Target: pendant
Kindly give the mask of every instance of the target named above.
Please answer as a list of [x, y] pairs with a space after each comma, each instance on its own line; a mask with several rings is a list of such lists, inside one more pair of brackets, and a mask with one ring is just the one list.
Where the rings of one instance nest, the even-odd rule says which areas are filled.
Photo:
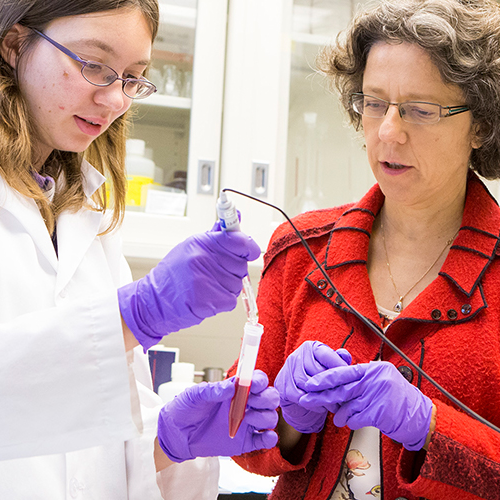
[[394, 308], [393, 308], [395, 312], [399, 313], [401, 312], [403, 308], [402, 297], [400, 297], [399, 301], [395, 304]]

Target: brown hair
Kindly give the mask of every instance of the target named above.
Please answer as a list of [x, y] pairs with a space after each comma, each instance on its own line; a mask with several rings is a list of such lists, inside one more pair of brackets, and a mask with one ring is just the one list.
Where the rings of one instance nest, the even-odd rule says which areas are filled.
[[358, 131], [362, 127], [361, 117], [353, 111], [350, 102], [351, 94], [362, 90], [363, 75], [368, 54], [372, 46], [379, 41], [394, 44], [405, 42], [418, 45], [426, 50], [439, 70], [444, 81], [460, 87], [479, 132], [480, 148], [472, 150], [469, 167], [488, 179], [500, 178], [500, 6], [493, 0], [383, 0], [356, 15], [348, 28], [338, 36], [335, 44], [324, 49], [318, 58], [318, 69], [328, 76], [333, 87], [339, 91], [341, 101], [348, 113], [352, 123]]
[[[34, 199], [39, 207], [48, 229], [52, 233], [57, 216], [64, 210], [77, 211], [84, 206], [94, 210], [103, 211], [107, 208], [106, 189], [104, 185], [93, 195], [93, 205], [89, 206], [84, 193], [81, 162], [84, 157], [99, 171], [108, 178], [112, 186], [110, 197], [113, 214], [107, 233], [122, 221], [125, 205], [126, 182], [125, 169], [125, 145], [128, 129], [128, 112], [116, 119], [104, 133], [93, 141], [84, 154], [54, 150], [45, 163], [43, 173], [58, 179], [62, 172], [65, 177], [64, 187], [57, 192], [53, 202], [49, 203], [32, 175], [33, 155], [32, 140], [35, 132], [32, 127], [28, 108], [20, 91], [15, 73], [9, 64], [0, 55], [0, 174], [10, 186], [22, 194]], [[6, 34], [16, 23], [43, 31], [46, 25], [57, 18], [127, 8], [140, 9], [150, 26], [152, 42], [156, 36], [159, 24], [159, 9], [157, 0], [0, 0], [0, 44]], [[38, 37], [34, 34], [27, 36], [22, 48], [23, 53], [36, 42]]]

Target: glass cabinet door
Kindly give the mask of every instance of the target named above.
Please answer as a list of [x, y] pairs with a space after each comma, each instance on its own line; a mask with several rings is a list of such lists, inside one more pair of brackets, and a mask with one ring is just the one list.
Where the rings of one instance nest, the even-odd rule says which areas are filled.
[[159, 259], [181, 240], [193, 233], [210, 229], [215, 219], [215, 205], [218, 192], [218, 176], [220, 152], [223, 87], [225, 56], [227, 0], [160, 0], [160, 27], [153, 49], [152, 62], [148, 77], [158, 87], [158, 92], [143, 100], [134, 102], [132, 108], [133, 118], [126, 160], [128, 183], [127, 208], [123, 228], [125, 254], [129, 258]]
[[[339, 31], [347, 26], [359, 1], [352, 0], [255, 0], [251, 2], [230, 1], [222, 161], [222, 186], [235, 188], [277, 205], [292, 216], [307, 210], [338, 205], [359, 199], [375, 181], [369, 168], [361, 142], [352, 129], [347, 126], [345, 114], [341, 111], [338, 98], [327, 90], [325, 78], [315, 70], [315, 59], [320, 49], [335, 39]], [[273, 230], [283, 219], [279, 213], [257, 203], [239, 198], [235, 202], [242, 212], [242, 228], [255, 238], [265, 248]], [[262, 181], [261, 171], [265, 173], [264, 186], [259, 185]]]
[[352, 0], [294, 0], [292, 14], [290, 78], [287, 139], [285, 208], [292, 216], [309, 210], [329, 207], [354, 201], [360, 198], [375, 181], [372, 175], [362, 148], [362, 141], [347, 124], [347, 116], [341, 108], [336, 96], [328, 92], [326, 79], [320, 74], [315, 72], [315, 60], [321, 49], [334, 41], [337, 34], [348, 25], [353, 15], [354, 6]]

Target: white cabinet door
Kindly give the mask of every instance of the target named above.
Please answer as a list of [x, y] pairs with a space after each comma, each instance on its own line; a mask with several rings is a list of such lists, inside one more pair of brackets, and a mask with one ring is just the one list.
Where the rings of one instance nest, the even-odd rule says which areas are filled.
[[[136, 115], [131, 133], [132, 137], [144, 140], [152, 152], [153, 160], [164, 172], [163, 183], [170, 183], [175, 171], [185, 171], [187, 176], [187, 204], [184, 216], [155, 214], [139, 211], [127, 210], [123, 227], [124, 249], [126, 256], [132, 259], [160, 259], [176, 244], [191, 234], [210, 229], [215, 220], [215, 207], [219, 186], [219, 172], [227, 15], [227, 0], [160, 0], [161, 14], [161, 28], [156, 42], [150, 78], [157, 84], [160, 90], [157, 94], [133, 105]], [[178, 86], [172, 83], [171, 69], [184, 76], [184, 83]]]
[[[338, 205], [359, 199], [375, 181], [368, 166], [361, 142], [345, 124], [345, 117], [340, 110], [337, 97], [326, 90], [326, 82], [315, 70], [315, 58], [320, 48], [333, 40], [339, 31], [347, 25], [353, 15], [354, 3], [350, 0], [258, 0], [246, 1], [230, 0], [224, 120], [223, 127], [221, 187], [233, 188], [254, 195], [283, 209], [291, 216], [307, 210]], [[283, 217], [272, 209], [236, 195], [231, 195], [242, 214], [242, 229], [253, 236], [264, 249], [273, 230]]]

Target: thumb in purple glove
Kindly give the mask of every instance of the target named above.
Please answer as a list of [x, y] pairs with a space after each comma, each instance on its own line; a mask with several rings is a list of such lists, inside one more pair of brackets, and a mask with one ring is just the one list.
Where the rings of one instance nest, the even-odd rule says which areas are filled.
[[353, 430], [368, 426], [373, 426], [392, 439], [403, 444], [406, 449], [413, 451], [420, 450], [425, 443], [429, 431], [433, 404], [431, 400], [403, 377], [392, 363], [377, 361], [343, 368], [333, 369], [309, 380], [306, 385], [310, 392], [299, 402], [307, 407], [318, 404], [331, 405], [339, 405], [334, 417], [334, 424], [339, 427], [347, 426]]
[[170, 251], [164, 259], [143, 278], [118, 289], [119, 306], [123, 319], [141, 345], [146, 349], [157, 343], [165, 335], [198, 324], [204, 319], [220, 312], [233, 310], [236, 305], [237, 298], [242, 288], [242, 278], [248, 274], [247, 263], [259, 257], [260, 251], [258, 246], [251, 238], [240, 232], [209, 231], [205, 233], [193, 235]]
[[263, 371], [255, 370], [251, 386], [245, 416], [234, 438], [229, 438], [229, 408], [235, 389], [234, 377], [225, 381], [213, 383], [202, 383], [188, 388], [161, 409], [158, 422], [158, 437], [161, 448], [172, 461], [179, 462], [197, 457], [214, 456], [233, 456], [264, 448], [273, 448], [276, 444], [279, 436], [273, 431], [278, 421], [277, 408], [279, 401], [278, 392], [272, 387], [268, 387], [268, 377]]
[[323, 372], [329, 368], [347, 366], [351, 361], [351, 356], [347, 350], [343, 349], [335, 351], [328, 346], [318, 341], [306, 341], [289, 356], [277, 376], [274, 384], [280, 395], [280, 403], [282, 415], [285, 421], [299, 432], [306, 433], [319, 432], [323, 427], [328, 411], [323, 405], [311, 405], [307, 408], [300, 404], [300, 399], [307, 394], [306, 383], [313, 376]]

